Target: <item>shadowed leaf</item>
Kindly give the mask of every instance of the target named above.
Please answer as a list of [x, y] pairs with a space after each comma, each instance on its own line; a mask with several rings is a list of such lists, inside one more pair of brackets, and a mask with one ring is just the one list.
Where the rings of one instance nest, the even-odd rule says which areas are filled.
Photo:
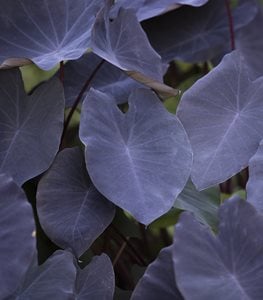
[[0, 137], [1, 141], [0, 146], [0, 171], [11, 175], [17, 184], [22, 185], [25, 181], [38, 175], [47, 169], [53, 160], [58, 149], [63, 126], [64, 112], [64, 99], [62, 86], [59, 81], [55, 78], [37, 88], [31, 96], [27, 96], [24, 91], [20, 72], [15, 69], [10, 70], [4, 70], [0, 71]]
[[114, 206], [98, 192], [91, 182], [87, 173], [83, 153], [77, 148], [66, 149], [59, 153], [50, 169], [41, 180], [38, 187], [37, 198], [37, 206], [40, 222], [44, 230], [51, 240], [64, 249], [71, 248], [78, 257], [86, 251], [96, 238], [103, 232], [113, 219], [115, 211]]

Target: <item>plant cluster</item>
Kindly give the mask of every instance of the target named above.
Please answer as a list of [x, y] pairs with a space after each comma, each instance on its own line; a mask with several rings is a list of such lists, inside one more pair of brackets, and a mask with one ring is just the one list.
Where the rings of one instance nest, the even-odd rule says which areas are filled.
[[92, 299], [175, 300], [263, 300], [263, 203], [261, 199], [263, 188], [263, 38], [263, 9], [259, 0], [133, 0], [41, 0], [9, 1], [1, 0], [0, 22], [0, 252], [0, 300]]

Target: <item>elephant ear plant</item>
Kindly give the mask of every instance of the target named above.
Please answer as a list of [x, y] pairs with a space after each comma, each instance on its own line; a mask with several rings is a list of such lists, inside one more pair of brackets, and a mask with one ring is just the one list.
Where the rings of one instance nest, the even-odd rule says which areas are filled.
[[263, 1], [255, 0], [116, 0], [40, 0], [10, 1], [0, 0], [0, 285], [0, 300], [78, 300], [126, 299], [139, 300], [263, 300], [263, 295], [263, 154], [263, 37]]

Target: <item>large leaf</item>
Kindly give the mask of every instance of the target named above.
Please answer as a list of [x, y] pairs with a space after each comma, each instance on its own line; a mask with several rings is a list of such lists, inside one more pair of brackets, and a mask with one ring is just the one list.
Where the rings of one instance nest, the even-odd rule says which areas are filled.
[[132, 295], [131, 300], [172, 300], [184, 300], [177, 287], [175, 283], [175, 276], [173, 267], [172, 254], [172, 246], [162, 249], [155, 261], [150, 264], [146, 270], [145, 273], [138, 283]]
[[225, 202], [220, 209], [220, 223], [218, 236], [214, 236], [209, 229], [202, 225], [194, 219], [192, 215], [188, 213], [183, 213], [180, 220], [176, 225], [174, 241], [174, 251], [173, 256], [176, 278], [178, 287], [186, 299], [193, 300], [205, 300], [203, 299], [226, 300], [258, 300], [262, 299], [263, 291], [262, 281], [263, 279], [263, 238], [262, 234], [263, 228], [263, 216], [257, 212], [252, 205], [237, 197], [233, 197]]
[[20, 186], [27, 180], [45, 171], [50, 165], [59, 147], [60, 139], [63, 126], [64, 112], [64, 99], [62, 86], [57, 79], [53, 79], [37, 88], [32, 96], [27, 96], [24, 91], [22, 79], [18, 70], [10, 70], [0, 71], [0, 137], [1, 141], [0, 148], [0, 172], [9, 173]]
[[[176, 59], [191, 62], [196, 62], [209, 60], [230, 50], [229, 24], [225, 5], [225, 1], [219, 0], [211, 0], [205, 5], [199, 8], [187, 6], [168, 13], [162, 16], [151, 19], [143, 23], [143, 27], [147, 34], [150, 42], [153, 47], [161, 56], [164, 62], [167, 62]], [[236, 30], [247, 24], [255, 15], [257, 11], [257, 7], [252, 3], [244, 3], [237, 9], [233, 11], [234, 25], [234, 29]]]
[[20, 287], [17, 291], [15, 295], [15, 300], [45, 300], [49, 299], [64, 300], [71, 300], [75, 298], [73, 298], [75, 286], [75, 281], [77, 272], [73, 256], [70, 252], [66, 251], [58, 250], [43, 264], [39, 266], [32, 264], [31, 268], [29, 269], [23, 282]]
[[38, 187], [37, 198], [37, 208], [40, 222], [44, 230], [51, 240], [63, 248], [71, 248], [78, 257], [85, 251], [99, 235], [103, 232], [113, 219], [115, 211], [114, 206], [97, 191], [91, 182], [87, 173], [83, 154], [77, 147], [70, 149], [66, 149], [59, 153], [50, 169], [47, 173], [41, 180]]
[[129, 110], [125, 115], [119, 110], [114, 101], [110, 96], [92, 89], [87, 96], [83, 104], [80, 126], [80, 138], [86, 146], [86, 165], [93, 182], [100, 192], [117, 205], [133, 214], [137, 220], [145, 224], [149, 223], [170, 209], [176, 197], [182, 190], [188, 178], [192, 162], [192, 152], [185, 132], [181, 124], [175, 116], [167, 112], [153, 92], [146, 89], [135, 90], [129, 97]]
[[135, 10], [136, 14], [138, 20], [141, 21], [151, 18], [169, 11], [177, 8], [183, 5], [200, 6], [209, 1], [207, 0], [142, 0], [132, 0], [134, 1], [126, 0], [118, 0], [114, 6], [112, 10], [113, 10], [113, 14], [117, 12], [118, 11], [120, 7], [122, 7], [126, 9], [131, 9]]
[[195, 187], [191, 181], [189, 181], [174, 203], [174, 207], [184, 210], [189, 211], [194, 213], [196, 218], [201, 222], [210, 226], [213, 228], [216, 228], [218, 221], [218, 209], [220, 205], [220, 195], [218, 187], [213, 187], [203, 191], [198, 191]]
[[85, 52], [90, 45], [90, 41], [91, 29], [95, 19], [96, 14], [104, 2], [103, 0], [80, 0], [76, 1], [66, 0], [25, 1], [15, 0], [9, 1], [1, 0], [0, 26], [1, 30], [0, 37], [0, 64], [9, 58], [26, 58], [30, 59], [42, 69], [50, 69], [63, 60], [77, 59]]
[[113, 299], [114, 290], [115, 286], [115, 280], [113, 268], [111, 262], [109, 258], [105, 253], [100, 256], [93, 257], [92, 261], [83, 269], [78, 269], [78, 273], [77, 275], [75, 297], [79, 300], [85, 300], [89, 299], [96, 300], [109, 300]]
[[28, 202], [24, 193], [21, 188], [16, 185], [10, 177], [0, 173], [0, 242], [0, 289], [1, 299], [5, 299], [14, 292], [28, 268], [35, 252], [35, 241], [34, 234], [35, 226], [32, 208]]
[[[133, 79], [132, 79], [124, 72], [118, 68], [111, 64], [105, 61], [103, 65], [97, 73], [94, 79], [91, 83], [92, 87], [101, 91], [108, 94], [112, 95], [115, 99], [117, 103], [122, 103], [127, 102], [128, 97], [132, 90], [132, 89], [143, 86]], [[89, 53], [84, 55], [78, 60], [69, 62], [65, 65], [64, 70], [64, 82], [65, 92], [66, 106], [72, 106], [74, 102], [86, 81], [89, 79], [92, 73], [101, 61], [101, 58], [93, 53]], [[82, 96], [85, 97], [86, 93]]]
[[263, 213], [263, 142], [261, 141], [260, 145], [255, 155], [250, 159], [249, 164], [249, 179], [247, 183], [246, 189], [247, 193], [247, 200], [253, 204], [259, 211]]
[[207, 75], [198, 81], [187, 91], [184, 94], [179, 105], [178, 116], [185, 128], [191, 142], [194, 154], [194, 160], [192, 172], [192, 180], [199, 190], [224, 181], [247, 166], [249, 160], [257, 150], [259, 143], [263, 137], [263, 121], [262, 117], [263, 109], [262, 95], [263, 89], [263, 77], [253, 82], [249, 79], [245, 61], [242, 58], [239, 52], [235, 51], [230, 54], [226, 55], [220, 64]]
[[120, 9], [116, 18], [110, 20], [109, 11], [110, 7], [107, 5], [98, 15], [92, 31], [92, 48], [95, 53], [117, 67], [127, 72], [132, 78], [157, 90], [165, 95], [176, 95], [177, 91], [170, 87], [169, 87], [162, 83], [162, 76], [163, 74], [161, 58], [153, 49], [150, 44], [133, 11], [131, 10]]

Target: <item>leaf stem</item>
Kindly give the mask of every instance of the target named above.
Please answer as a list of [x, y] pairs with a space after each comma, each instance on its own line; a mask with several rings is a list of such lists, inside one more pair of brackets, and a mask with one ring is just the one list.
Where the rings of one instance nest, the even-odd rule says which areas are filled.
[[77, 97], [75, 100], [73, 105], [64, 123], [63, 133], [62, 134], [61, 139], [60, 150], [64, 149], [63, 148], [63, 144], [68, 127], [72, 117], [74, 113], [84, 94], [89, 87], [92, 81], [96, 75], [100, 68], [101, 68], [105, 61], [103, 58], [100, 63], [96, 66], [89, 78], [87, 79]]
[[230, 4], [230, 0], [225, 0], [225, 5], [227, 13], [229, 29], [230, 37], [231, 46], [231, 50], [235, 50], [236, 46], [235, 48], [235, 38], [234, 29], [233, 18], [231, 9]]
[[59, 78], [62, 84], [63, 84], [64, 80], [64, 63], [62, 60], [60, 63], [59, 74]]
[[136, 249], [130, 242], [129, 239], [124, 236], [118, 229], [118, 228], [115, 227], [115, 225], [111, 224], [112, 229], [118, 234], [121, 239], [126, 242], [127, 246], [131, 249], [138, 259], [142, 264], [143, 266], [147, 266], [147, 264], [144, 259]]

